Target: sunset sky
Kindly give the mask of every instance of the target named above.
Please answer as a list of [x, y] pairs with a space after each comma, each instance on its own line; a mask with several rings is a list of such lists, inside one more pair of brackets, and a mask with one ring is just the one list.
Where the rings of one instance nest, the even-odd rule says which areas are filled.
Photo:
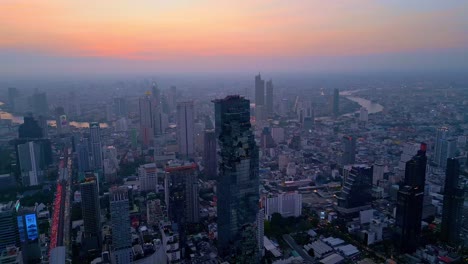
[[468, 69], [468, 1], [415, 0], [411, 1], [381, 0], [329, 0], [325, 1], [303, 0], [292, 1], [262, 0], [209, 1], [121, 0], [105, 1], [87, 0], [74, 1], [64, 0], [0, 0], [0, 73], [6, 74], [49, 73], [76, 73], [169, 72], [252, 71], [337, 71], [370, 70], [374, 71], [397, 70], [445, 70]]

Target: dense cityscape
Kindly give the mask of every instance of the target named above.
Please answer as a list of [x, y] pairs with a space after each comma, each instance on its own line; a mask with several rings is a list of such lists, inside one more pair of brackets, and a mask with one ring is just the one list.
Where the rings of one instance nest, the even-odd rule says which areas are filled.
[[404, 0], [172, 0], [103, 0], [0, 0], [0, 264], [468, 264], [468, 1]]
[[1, 95], [1, 214], [0, 229], [1, 263], [324, 263], [462, 263], [467, 260], [468, 226], [467, 164], [468, 92], [464, 83], [447, 83], [445, 78], [432, 81], [408, 78], [404, 81], [394, 80], [350, 79], [323, 82], [300, 79], [287, 79], [277, 82], [260, 74], [239, 81], [222, 80], [227, 89], [218, 89], [203, 82], [164, 87], [159, 86], [155, 77], [134, 81], [90, 81], [81, 83], [83, 90], [64, 89], [48, 92], [38, 89], [9, 87]]

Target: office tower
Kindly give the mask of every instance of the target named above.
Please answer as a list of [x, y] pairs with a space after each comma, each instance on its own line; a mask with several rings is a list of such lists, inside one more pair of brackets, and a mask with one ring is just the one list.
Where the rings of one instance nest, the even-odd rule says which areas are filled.
[[132, 263], [132, 242], [130, 230], [130, 223], [128, 189], [126, 186], [115, 187], [115, 186], [110, 188], [109, 193], [112, 234], [112, 244], [111, 251], [112, 263]]
[[17, 88], [11, 87], [9, 87], [8, 90], [8, 102], [10, 105], [11, 110], [14, 112], [16, 111], [15, 104], [15, 102], [17, 98], [19, 95]]
[[[264, 227], [265, 215], [264, 208], [260, 208], [257, 214], [257, 243], [259, 251], [259, 257], [263, 257], [265, 253], [264, 242]], [[302, 208], [302, 203], [301, 206]]]
[[162, 98], [163, 102], [163, 112], [167, 114], [169, 114], [175, 110], [176, 110], [177, 98], [177, 88], [174, 86], [170, 86], [172, 87], [168, 90], [167, 91], [165, 101], [164, 98]]
[[261, 75], [259, 74], [255, 76], [255, 103], [256, 107], [262, 105], [262, 106], [265, 105], [265, 81], [261, 79]]
[[447, 138], [449, 139], [442, 140], [440, 155], [440, 161], [438, 161], [438, 165], [443, 168], [446, 168], [447, 164], [447, 159], [456, 157], [457, 145], [457, 141], [453, 138]]
[[461, 225], [463, 212], [464, 194], [464, 189], [459, 184], [459, 174], [460, 166], [458, 160], [454, 158], [449, 158], [447, 161], [446, 174], [444, 190], [443, 210], [441, 228], [441, 240], [456, 246], [460, 241]]
[[19, 247], [20, 243], [19, 232], [17, 222], [17, 209], [20, 203], [11, 201], [0, 205], [0, 251], [3, 251], [6, 247], [11, 246], [15, 246]]
[[140, 190], [146, 192], [150, 191], [155, 192], [157, 188], [158, 184], [158, 170], [155, 163], [149, 163], [147, 164], [141, 165], [138, 170], [139, 179], [140, 183]]
[[194, 105], [192, 101], [188, 102], [179, 102], [177, 105], [177, 137], [179, 149], [179, 155], [183, 157], [191, 157], [194, 153]]
[[117, 97], [113, 99], [113, 104], [114, 112], [115, 116], [120, 117], [127, 117], [128, 111], [126, 99], [123, 97]]
[[162, 100], [161, 92], [156, 83], [153, 83], [152, 92], [152, 98], [154, 122], [154, 135], [157, 136], [163, 134], [163, 133], [165, 129], [166, 128], [164, 124]]
[[33, 139], [42, 138], [44, 137], [43, 130], [37, 120], [36, 121], [32, 115], [33, 114], [28, 114], [28, 115], [24, 117], [24, 123], [19, 126], [18, 131], [18, 137], [21, 139]]
[[372, 184], [374, 185], [378, 185], [379, 181], [382, 181], [384, 178], [384, 164], [381, 162], [376, 162], [375, 164], [374, 162], [373, 171]]
[[100, 127], [99, 123], [95, 122], [91, 122], [89, 126], [90, 126], [90, 138], [92, 157], [92, 165], [95, 170], [103, 169], [102, 168], [103, 164], [102, 159], [103, 161], [102, 151], [101, 138]]
[[167, 190], [169, 194], [169, 201], [168, 205], [169, 219], [177, 224], [180, 241], [180, 247], [182, 250], [182, 254], [184, 257], [184, 249], [186, 245], [186, 229], [188, 223], [197, 223], [199, 219], [198, 178], [197, 166], [195, 163], [179, 161], [173, 161], [168, 163], [165, 170], [168, 178], [168, 183]]
[[21, 177], [21, 181], [23, 186], [33, 186], [41, 184], [43, 182], [45, 174], [46, 166], [43, 155], [41, 155], [41, 144], [32, 141], [17, 145], [19, 162]]
[[37, 220], [37, 215], [34, 209], [19, 208], [17, 212], [17, 221], [20, 240], [23, 260], [24, 263], [41, 263], [41, 250], [39, 238], [39, 230]]
[[43, 138], [48, 138], [48, 122], [47, 118], [44, 116], [40, 115], [39, 117], [38, 115], [37, 122], [38, 124], [41, 129], [41, 131]]
[[149, 148], [153, 142], [154, 130], [154, 122], [152, 102], [149, 91], [145, 96], [139, 99], [140, 126], [140, 139], [142, 143], [143, 147]]
[[405, 177], [403, 185], [398, 192], [397, 198], [396, 219], [396, 236], [395, 241], [400, 252], [405, 253], [411, 253], [415, 251], [419, 244], [419, 240], [421, 228], [424, 194], [425, 177], [427, 160], [426, 153], [426, 144], [422, 143], [419, 151], [411, 160], [406, 163], [405, 173]]
[[333, 116], [338, 117], [339, 115], [339, 89], [334, 89], [333, 96]]
[[256, 219], [258, 211], [259, 191], [259, 153], [255, 141], [250, 122], [250, 101], [240, 96], [229, 96], [225, 98], [213, 101], [215, 105], [215, 129], [220, 149], [219, 172], [217, 185], [218, 209], [218, 244], [220, 257], [234, 258], [234, 262], [245, 263], [258, 263], [259, 259], [258, 244], [256, 240], [257, 229], [256, 224]]
[[71, 91], [68, 96], [68, 99], [65, 105], [66, 105], [67, 109], [66, 111], [67, 115], [71, 117], [72, 118], [76, 118], [80, 116], [81, 114], [80, 99], [78, 95], [73, 91]]
[[97, 249], [101, 247], [101, 226], [100, 207], [98, 187], [98, 183], [96, 177], [87, 177], [84, 182], [80, 183], [81, 200], [82, 214], [84, 225], [84, 243], [86, 248]]
[[344, 136], [342, 140], [343, 147], [342, 164], [343, 165], [347, 165], [354, 164], [355, 162], [356, 142], [356, 138], [351, 136]]
[[364, 122], [368, 122], [368, 110], [364, 107], [363, 106], [360, 110], [359, 115], [359, 121]]
[[266, 99], [265, 97], [266, 112], [268, 116], [272, 116], [274, 114], [273, 103], [274, 98], [273, 93], [273, 84], [272, 80], [270, 80], [266, 82]]
[[338, 201], [338, 206], [344, 208], [349, 209], [362, 207], [368, 205], [372, 202], [372, 184], [373, 168], [363, 165], [358, 166], [352, 166], [345, 178], [342, 190], [339, 196], [337, 197]]
[[266, 109], [264, 105], [256, 105], [255, 108], [255, 119], [257, 124], [262, 121], [268, 120], [267, 119]]
[[204, 143], [205, 143], [203, 155], [204, 173], [208, 180], [209, 179], [215, 179], [217, 174], [217, 152], [216, 135], [214, 129], [209, 129], [211, 130], [205, 130], [204, 135]]
[[295, 192], [281, 193], [274, 195], [270, 195], [266, 198], [264, 212], [267, 219], [271, 220], [272, 214], [277, 213], [281, 214], [284, 218], [291, 217], [299, 217], [302, 213], [302, 194]]
[[434, 146], [434, 155], [433, 160], [439, 167], [446, 168], [446, 162], [448, 158], [452, 158], [455, 156], [456, 148], [456, 140], [449, 138], [450, 132], [447, 127], [439, 127], [436, 132], [436, 138]]
[[262, 149], [271, 148], [275, 147], [275, 143], [271, 134], [271, 129], [268, 127], [264, 127], [262, 131], [261, 137], [260, 140], [260, 146]]
[[33, 111], [37, 114], [47, 115], [49, 110], [48, 107], [47, 96], [45, 92], [35, 92], [32, 97], [32, 107]]
[[77, 142], [77, 151], [76, 149], [77, 154], [78, 166], [78, 171], [82, 173], [86, 171], [90, 170], [90, 155], [88, 147], [88, 139], [86, 138], [82, 138], [78, 144]]

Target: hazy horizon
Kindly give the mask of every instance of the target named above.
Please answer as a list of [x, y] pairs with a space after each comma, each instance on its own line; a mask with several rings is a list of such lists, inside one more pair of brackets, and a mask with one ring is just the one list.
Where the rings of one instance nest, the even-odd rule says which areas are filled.
[[226, 73], [271, 72], [324, 74], [329, 73], [440, 72], [462, 72], [468, 70], [468, 18], [464, 15], [468, 7], [467, 2], [413, 1], [336, 1], [297, 1], [292, 4], [281, 1], [182, 1], [166, 3], [155, 1], [140, 1], [136, 4], [130, 1], [98, 2], [91, 1], [69, 2], [56, 0], [46, 1], [3, 0], [0, 4], [0, 14], [3, 24], [0, 28], [0, 76], [57, 76], [121, 74], [130, 75], [185, 73]]

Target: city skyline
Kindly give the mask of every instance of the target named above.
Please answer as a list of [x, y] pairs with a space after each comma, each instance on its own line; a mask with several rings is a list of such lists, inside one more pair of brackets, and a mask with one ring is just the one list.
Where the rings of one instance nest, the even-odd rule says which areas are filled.
[[135, 4], [129, 1], [115, 1], [111, 4], [83, 1], [76, 3], [53, 0], [48, 2], [15, 0], [7, 0], [0, 3], [0, 14], [6, 24], [0, 31], [0, 55], [4, 58], [0, 64], [0, 74], [18, 75], [22, 73], [55, 75], [72, 74], [177, 72], [208, 72], [255, 71], [260, 70], [286, 72], [346, 72], [399, 70], [404, 71], [444, 70], [449, 71], [468, 69], [466, 58], [468, 47], [468, 19], [463, 16], [468, 4], [461, 2], [417, 1], [410, 3], [402, 1], [330, 1], [326, 3], [318, 1], [298, 1], [292, 4], [276, 1], [238, 1], [234, 2], [194, 1], [181, 1], [168, 3], [145, 1]]

